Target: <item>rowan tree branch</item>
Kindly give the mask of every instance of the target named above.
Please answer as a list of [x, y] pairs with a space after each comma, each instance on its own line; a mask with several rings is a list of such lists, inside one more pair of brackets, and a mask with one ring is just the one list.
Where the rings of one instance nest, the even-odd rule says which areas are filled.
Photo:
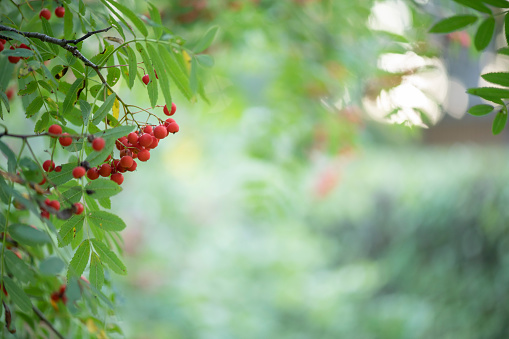
[[[82, 37], [78, 39], [69, 40], [67, 39], [58, 39], [41, 33], [35, 32], [23, 32], [7, 26], [0, 25], [0, 31], [8, 31], [16, 33], [24, 36], [28, 38], [34, 38], [46, 42], [50, 43], [55, 44], [65, 49], [70, 52], [76, 57], [83, 61], [85, 65], [93, 68], [97, 72], [99, 67], [93, 63], [89, 60], [78, 50], [77, 46], [72, 46], [90, 37], [90, 36], [110, 30], [113, 27], [111, 26], [107, 28], [95, 31], [89, 32]], [[0, 37], [10, 39], [10, 38], [1, 36], [0, 33]]]
[[61, 339], [65, 339], [65, 338], [52, 324], [37, 307], [33, 306], [32, 308], [42, 322], [43, 321], [57, 336], [57, 337]]

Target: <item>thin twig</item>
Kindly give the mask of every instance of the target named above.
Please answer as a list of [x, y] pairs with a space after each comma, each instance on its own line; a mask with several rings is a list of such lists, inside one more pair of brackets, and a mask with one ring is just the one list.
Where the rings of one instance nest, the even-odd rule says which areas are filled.
[[37, 315], [40, 319], [43, 322], [56, 334], [58, 338], [62, 339], [66, 339], [65, 338], [52, 324], [37, 307], [33, 306], [32, 308]]

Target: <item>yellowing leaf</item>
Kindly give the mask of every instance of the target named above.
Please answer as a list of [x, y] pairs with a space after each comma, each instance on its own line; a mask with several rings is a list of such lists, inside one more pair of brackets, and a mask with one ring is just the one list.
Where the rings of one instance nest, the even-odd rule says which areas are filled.
[[191, 68], [191, 60], [192, 60], [189, 54], [184, 50], [182, 51], [183, 59], [184, 57], [186, 67], [189, 72]]
[[[114, 118], [118, 120], [119, 114], [119, 102], [117, 97], [115, 97], [114, 103], [112, 108], [113, 116]], [[108, 95], [112, 94], [112, 92], [108, 89], [107, 91]]]

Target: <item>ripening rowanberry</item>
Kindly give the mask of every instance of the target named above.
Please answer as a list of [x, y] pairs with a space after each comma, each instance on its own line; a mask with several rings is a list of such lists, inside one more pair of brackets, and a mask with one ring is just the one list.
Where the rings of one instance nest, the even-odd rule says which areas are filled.
[[150, 146], [147, 148], [153, 149], [157, 147], [158, 145], [159, 139], [157, 139], [154, 135], [152, 138], [152, 142]]
[[39, 16], [40, 18], [44, 17], [47, 20], [49, 20], [51, 16], [51, 12], [47, 9], [45, 8], [41, 10]]
[[43, 178], [38, 184], [38, 185], [42, 185], [46, 183], [46, 178], [44, 175]]
[[67, 146], [71, 145], [73, 140], [72, 137], [70, 137], [68, 133], [62, 133], [63, 136], [59, 138], [59, 143], [63, 146]]
[[84, 207], [82, 203], [78, 202], [76, 203], [74, 203], [75, 210], [75, 214], [79, 215], [80, 214], [84, 211]]
[[160, 126], [155, 127], [154, 132], [154, 136], [158, 139], [164, 139], [168, 134], [168, 132], [165, 126], [164, 125], [160, 125]]
[[60, 18], [64, 17], [65, 13], [65, 8], [61, 6], [60, 6], [55, 9], [55, 15]]
[[96, 137], [93, 141], [92, 144], [92, 148], [96, 151], [101, 151], [105, 146], [105, 141], [104, 139], [100, 137]]
[[112, 174], [110, 179], [115, 182], [119, 185], [121, 185], [123, 183], [124, 179], [123, 175], [120, 173], [114, 173], [116, 174]]
[[139, 137], [138, 142], [141, 146], [145, 147], [149, 147], [151, 145], [152, 141], [152, 137], [150, 134], [146, 133], [142, 135]]
[[48, 129], [48, 133], [52, 134], [59, 135], [62, 133], [62, 127], [58, 125], [54, 124], [55, 125], [51, 125]]
[[176, 111], [177, 108], [176, 107], [175, 103], [172, 103], [171, 110], [171, 111], [168, 110], [167, 105], [165, 105], [163, 110], [164, 114], [168, 116], [172, 116]]
[[78, 166], [73, 169], [72, 174], [74, 178], [78, 179], [82, 177], [86, 174], [86, 169], [82, 166]]
[[144, 75], [142, 79], [142, 80], [146, 86], [147, 84], [148, 86], [149, 81], [150, 83], [150, 79], [149, 75]]
[[91, 167], [93, 168], [88, 169], [87, 173], [87, 177], [91, 180], [95, 180], [99, 178], [99, 172], [97, 168], [95, 167]]
[[179, 125], [175, 122], [171, 122], [167, 127], [168, 134], [169, 133], [175, 133], [179, 131]]
[[44, 170], [44, 171], [49, 172], [53, 171], [55, 168], [55, 164], [54, 162], [50, 160], [45, 160], [47, 161], [44, 161], [42, 166]]
[[[14, 64], [18, 63], [21, 58], [22, 57], [9, 56], [8, 58], [9, 62]], [[15, 49], [14, 46], [11, 46], [10, 49], [13, 50]]]
[[131, 172], [135, 171], [137, 167], [137, 163], [133, 160], [133, 163], [130, 168], [126, 169]]
[[98, 171], [101, 176], [104, 177], [108, 177], [111, 173], [112, 169], [110, 165], [111, 164], [105, 164], [101, 165]]
[[131, 167], [133, 163], [133, 158], [130, 156], [126, 156], [128, 155], [124, 156], [120, 159], [120, 166], [126, 169]]
[[47, 206], [49, 206], [55, 209], [55, 210], [59, 210], [60, 209], [60, 205], [59, 201], [55, 200], [53, 200], [45, 202]]
[[55, 168], [55, 172], [61, 172], [62, 168], [62, 166], [56, 166]]
[[134, 145], [135, 144], [137, 143], [139, 137], [137, 133], [136, 132], [132, 132], [128, 134], [127, 138], [130, 143]]
[[148, 125], [144, 127], [143, 132], [149, 134], [153, 134], [153, 127], [150, 125]]
[[170, 123], [174, 122], [176, 121], [172, 118], [169, 118], [165, 120], [164, 126], [167, 128]]
[[0, 42], [0, 51], [1, 53], [4, 49], [4, 44]]
[[50, 217], [50, 215], [48, 211], [44, 209], [42, 209], [40, 214], [42, 218], [44, 218], [49, 219]]
[[149, 160], [150, 158], [150, 152], [147, 150], [143, 150], [138, 153], [138, 158], [139, 160], [144, 162]]

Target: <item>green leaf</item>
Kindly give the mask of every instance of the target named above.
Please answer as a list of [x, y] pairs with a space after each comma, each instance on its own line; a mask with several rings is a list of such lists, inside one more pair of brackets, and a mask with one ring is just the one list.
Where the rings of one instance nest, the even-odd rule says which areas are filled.
[[504, 47], [497, 50], [497, 52], [498, 54], [507, 55], [509, 56], [509, 47]]
[[476, 116], [483, 116], [488, 114], [493, 111], [494, 107], [491, 105], [483, 104], [479, 104], [481, 105], [476, 105], [471, 107], [468, 111], [469, 114]]
[[159, 82], [161, 86], [161, 89], [167, 105], [171, 106], [172, 102], [169, 79], [165, 69], [165, 65], [161, 59], [159, 54], [152, 45], [147, 43], [147, 47], [148, 53], [154, 63], [155, 69], [157, 73], [159, 78]]
[[82, 229], [84, 221], [85, 215], [81, 214], [82, 215], [73, 215], [72, 217], [62, 224], [58, 234], [59, 236], [58, 246], [63, 247], [71, 243], [74, 238], [76, 233], [77, 233]]
[[492, 12], [488, 7], [478, 0], [452, 0], [467, 7], [469, 7], [483, 13], [490, 14], [491, 16]]
[[66, 201], [67, 201], [72, 204], [76, 203], [80, 201], [83, 193], [83, 188], [79, 185], [75, 185], [77, 186], [71, 187], [62, 193], [62, 195]]
[[506, 43], [509, 44], [509, 13], [507, 13], [504, 17], [504, 34], [505, 32]]
[[15, 304], [19, 307], [22, 312], [27, 313], [31, 313], [32, 307], [31, 301], [24, 291], [10, 278], [7, 276], [3, 276], [3, 280], [6, 289], [10, 297]]
[[59, 172], [53, 171], [48, 174], [48, 180], [54, 184], [56, 185], [60, 185], [65, 183], [73, 179], [72, 172], [72, 171], [76, 166], [76, 164], [69, 163], [61, 165], [63, 169]]
[[50, 237], [45, 233], [28, 225], [22, 224], [12, 224], [8, 227], [8, 231], [12, 238], [18, 242], [25, 245], [34, 246], [43, 245], [51, 242]]
[[[147, 70], [148, 74], [153, 74], [155, 75], [151, 60], [150, 60], [149, 56], [146, 51], [140, 43], [136, 43], [136, 48], [139, 52], [142, 57], [143, 62]], [[158, 81], [150, 81], [148, 85], [147, 86], [147, 90], [149, 97], [152, 108], [153, 107], [157, 104], [158, 94]]]
[[[53, 37], [55, 36], [52, 30], [52, 28], [49, 22], [45, 18], [41, 18], [41, 22], [43, 27], [43, 32], [47, 35], [51, 37]], [[54, 52], [55, 56], [59, 54], [59, 48], [57, 45], [53, 44], [49, 44], [50, 49]]]
[[160, 12], [152, 3], [148, 2], [150, 17], [157, 25], [154, 25], [153, 28], [156, 39], [160, 38], [162, 34], [162, 23], [161, 19]]
[[116, 273], [122, 275], [127, 275], [127, 270], [125, 266], [115, 253], [108, 248], [105, 244], [101, 242], [96, 239], [91, 240], [95, 250], [99, 255], [102, 262], [108, 265], [109, 268]]
[[23, 36], [17, 33], [9, 31], [2, 31], [1, 35], [18, 41], [28, 46], [29, 44], [30, 46], [30, 41]]
[[65, 265], [65, 263], [59, 258], [55, 256], [51, 256], [46, 258], [39, 264], [39, 270], [41, 274], [48, 276], [54, 276], [58, 274], [64, 269]]
[[91, 286], [92, 286], [99, 291], [100, 291], [102, 286], [104, 282], [104, 271], [103, 266], [99, 257], [95, 252], [92, 252], [90, 267], [90, 273], [89, 278]]
[[503, 86], [509, 87], [509, 73], [505, 72], [495, 72], [493, 73], [489, 73], [481, 75], [483, 79], [484, 79], [489, 82]]
[[9, 49], [7, 49], [2, 52], [2, 55], [6, 56], [6, 57], [10, 56], [26, 58], [32, 57], [34, 53], [32, 50], [30, 50], [23, 48], [17, 48], [13, 50]]
[[126, 46], [125, 50], [127, 51], [128, 57], [128, 63], [129, 67], [128, 70], [129, 74], [128, 79], [128, 87], [131, 88], [133, 87], [136, 78], [137, 72], [137, 61], [136, 56], [134, 52], [130, 47]]
[[17, 165], [17, 162], [16, 157], [13, 151], [5, 144], [1, 141], [0, 142], [0, 151], [4, 154], [7, 159], [8, 163], [7, 162], [8, 168], [8, 172], [13, 173], [15, 173]]
[[64, 18], [64, 35], [65, 39], [73, 39], [76, 31], [74, 29], [73, 20], [73, 16], [72, 12], [67, 4], [64, 4], [65, 11]]
[[45, 113], [44, 113], [36, 123], [34, 128], [34, 132], [37, 133], [41, 133], [45, 131], [46, 131], [49, 126], [49, 121], [50, 123], [49, 117], [49, 113], [47, 112]]
[[[190, 88], [189, 84], [189, 80], [187, 72], [182, 69], [172, 53], [171, 55], [165, 46], [159, 44], [159, 52], [163, 59], [165, 63], [167, 72], [170, 75], [180, 91], [189, 101], [193, 95]], [[166, 103], [171, 106], [171, 101], [170, 103]]]
[[6, 95], [3, 91], [0, 91], [0, 97], [2, 100], [7, 110], [7, 112], [10, 112], [10, 105], [8, 99]]
[[126, 225], [122, 219], [116, 215], [105, 211], [100, 211], [96, 210], [94, 211], [90, 211], [87, 215], [87, 220], [89, 224], [94, 226], [102, 230], [109, 231], [121, 231], [125, 229]]
[[199, 53], [203, 51], [209, 47], [214, 39], [219, 27], [217, 26], [212, 26], [204, 35], [195, 45], [192, 49], [195, 53]]
[[148, 31], [145, 24], [136, 14], [127, 7], [116, 2], [111, 0], [105, 0], [107, 1], [113, 6], [116, 8], [123, 14], [131, 20], [131, 21], [142, 34], [146, 37], [147, 37], [148, 33]]
[[470, 25], [477, 21], [478, 17], [473, 15], [456, 15], [458, 16], [453, 16], [442, 20], [435, 24], [429, 31], [431, 33], [449, 33], [461, 29]]
[[71, 261], [70, 262], [67, 274], [68, 281], [71, 277], [80, 277], [83, 273], [88, 263], [90, 255], [90, 241], [87, 239], [82, 242], [76, 251]]
[[22, 96], [26, 95], [31, 94], [38, 88], [38, 84], [37, 81], [32, 81], [28, 83], [24, 89], [18, 91], [18, 96]]
[[506, 1], [508, 0], [483, 0], [481, 1], [489, 5], [500, 8], [509, 8], [509, 2]]
[[209, 68], [214, 66], [214, 60], [211, 56], [203, 54], [199, 55], [196, 55], [195, 57], [200, 65], [205, 67]]
[[481, 87], [479, 88], [471, 88], [467, 90], [467, 93], [478, 96], [489, 101], [502, 104], [502, 103], [501, 99], [508, 98], [509, 98], [509, 90], [507, 89], [496, 88], [490, 87]]
[[77, 78], [71, 86], [64, 100], [62, 111], [62, 114], [65, 115], [69, 114], [72, 110], [78, 98], [77, 97], [78, 90], [82, 87], [83, 82], [84, 78]]
[[8, 250], [4, 252], [4, 257], [5, 263], [10, 273], [20, 281], [23, 282], [31, 282], [34, 277], [34, 272], [30, 269], [28, 265], [11, 251]]
[[196, 58], [192, 58], [191, 66], [190, 79], [189, 81], [190, 85], [190, 89], [193, 94], [193, 96], [196, 92], [198, 87], [197, 66], [198, 67]]
[[26, 116], [27, 118], [31, 117], [37, 113], [39, 112], [39, 111], [42, 107], [44, 103], [43, 98], [39, 96], [36, 96], [32, 102], [30, 103], [26, 109]]
[[[110, 86], [114, 86], [118, 81], [120, 78], [120, 69], [118, 68], [108, 68], [107, 77], [107, 82]], [[112, 60], [114, 59], [109, 59]]]
[[489, 44], [492, 38], [494, 32], [495, 26], [495, 20], [493, 17], [489, 17], [483, 21], [479, 26], [476, 34], [474, 42], [475, 46], [478, 51], [484, 50]]
[[98, 199], [110, 197], [117, 194], [122, 191], [122, 188], [116, 183], [111, 180], [107, 179], [98, 179], [88, 183], [85, 187], [85, 191], [86, 191], [88, 195], [94, 199]]
[[103, 207], [107, 209], [111, 209], [111, 202], [110, 198], [100, 198], [102, 199], [98, 199], [98, 203]]
[[106, 116], [108, 112], [110, 112], [113, 106], [116, 97], [116, 93], [111, 93], [107, 98], [101, 106], [94, 114], [94, 116], [92, 122], [95, 125], [99, 124]]
[[506, 124], [507, 120], [507, 112], [504, 110], [500, 110], [497, 114], [494, 119], [492, 129], [493, 135], [496, 135], [500, 133], [504, 128]]
[[88, 126], [89, 118], [90, 118], [91, 108], [90, 104], [87, 101], [83, 100], [79, 100], [79, 103], [81, 111], [84, 124], [84, 126]]

